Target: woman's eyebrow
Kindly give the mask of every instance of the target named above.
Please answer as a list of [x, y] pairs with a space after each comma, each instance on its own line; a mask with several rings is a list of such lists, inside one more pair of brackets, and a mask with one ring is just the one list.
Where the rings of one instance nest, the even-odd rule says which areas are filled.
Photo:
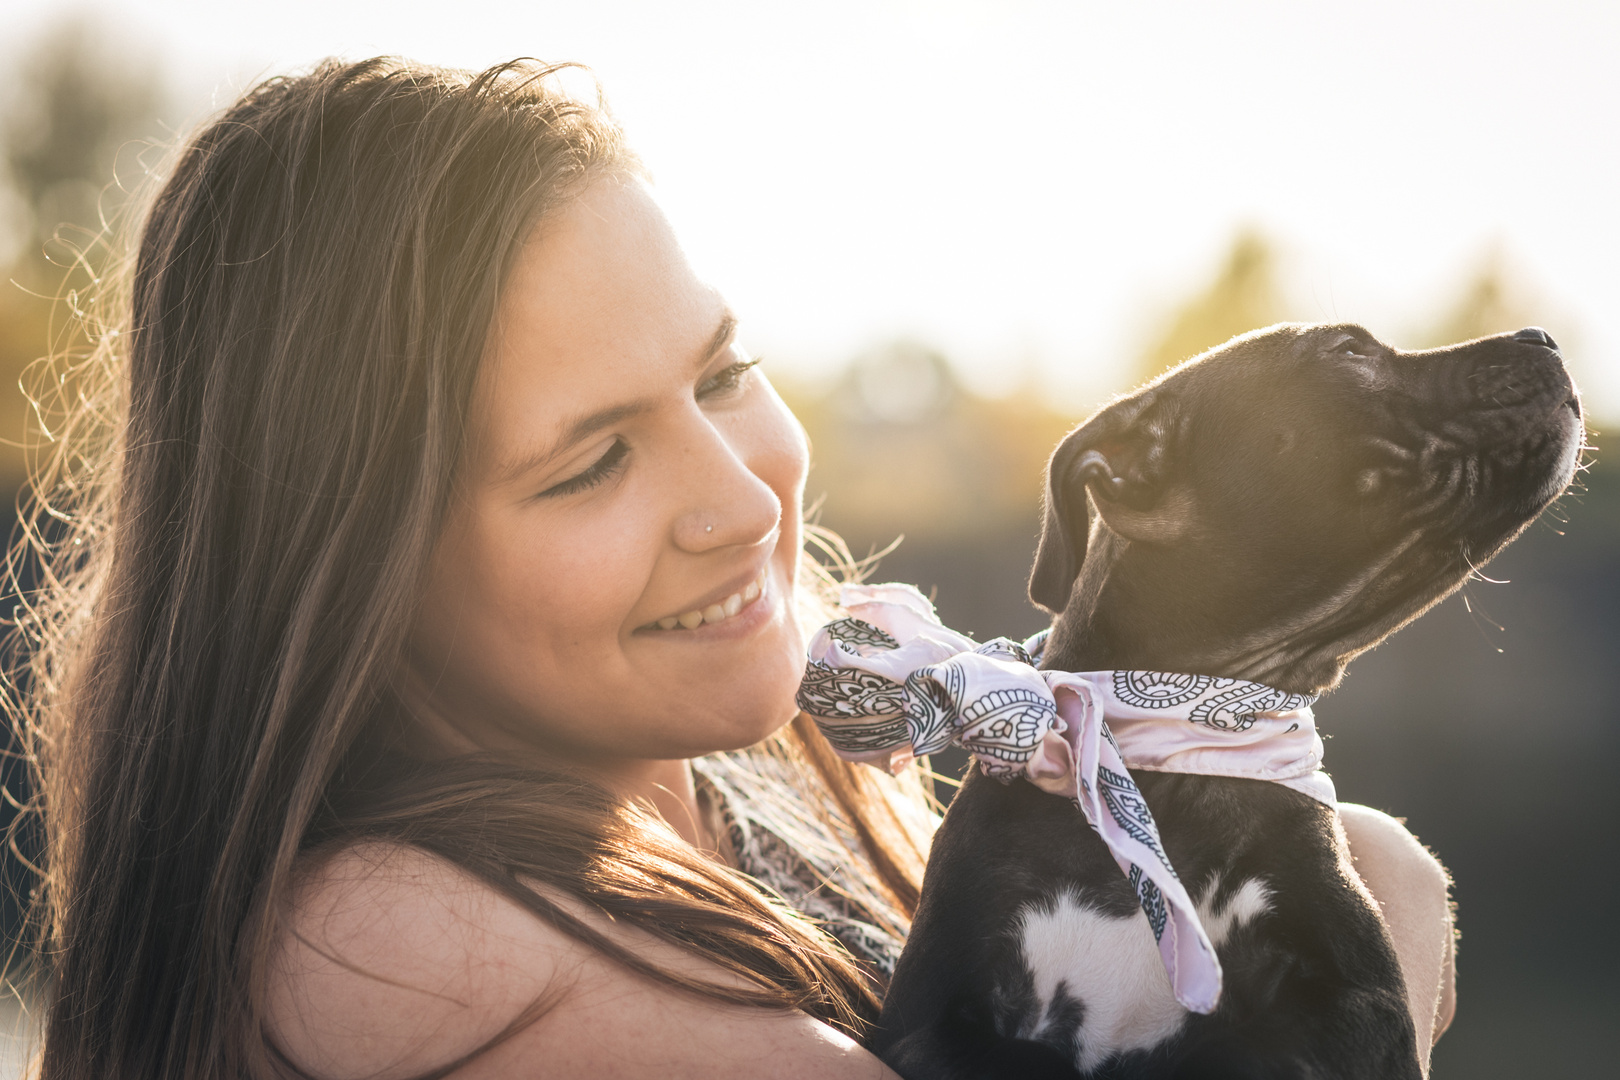
[[714, 357], [731, 344], [739, 324], [737, 316], [728, 307], [723, 312], [719, 323], [705, 350], [697, 362], [698, 368], [707, 365]]
[[[495, 482], [500, 485], [511, 483], [530, 471], [546, 463], [567, 448], [602, 429], [653, 409], [656, 403], [651, 399], [641, 399], [604, 408], [577, 418], [567, 423], [563, 432], [557, 440], [535, 451], [501, 464], [495, 471]], [[723, 312], [715, 332], [700, 355], [696, 366], [701, 368], [732, 343], [739, 320], [729, 308]]]

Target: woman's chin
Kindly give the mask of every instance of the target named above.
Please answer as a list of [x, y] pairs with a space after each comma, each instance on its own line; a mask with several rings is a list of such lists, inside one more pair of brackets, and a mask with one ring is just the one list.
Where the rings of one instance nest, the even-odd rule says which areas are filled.
[[680, 756], [697, 757], [710, 753], [743, 749], [763, 741], [791, 722], [797, 712], [789, 692], [786, 705], [780, 696], [763, 697], [756, 701], [739, 700], [686, 719], [687, 739], [680, 740], [690, 748]]

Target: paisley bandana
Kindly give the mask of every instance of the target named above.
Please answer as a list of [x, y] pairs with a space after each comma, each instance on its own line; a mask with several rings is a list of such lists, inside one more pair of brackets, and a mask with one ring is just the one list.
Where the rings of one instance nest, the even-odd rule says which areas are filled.
[[914, 758], [956, 744], [973, 754], [983, 771], [1005, 782], [1020, 776], [1046, 791], [1073, 799], [1130, 880], [1155, 936], [1177, 1000], [1195, 1013], [1213, 1013], [1221, 992], [1221, 966], [1190, 898], [1165, 853], [1155, 823], [1129, 769], [1271, 780], [1333, 807], [1336, 792], [1320, 764], [1323, 750], [1307, 697], [1236, 679], [1139, 671], [1063, 672], [1037, 669], [1045, 633], [1022, 645], [1000, 637], [982, 644], [941, 625], [930, 602], [908, 584], [845, 585], [840, 600], [848, 615], [815, 633], [797, 703], [817, 724], [840, 756], [899, 772]]

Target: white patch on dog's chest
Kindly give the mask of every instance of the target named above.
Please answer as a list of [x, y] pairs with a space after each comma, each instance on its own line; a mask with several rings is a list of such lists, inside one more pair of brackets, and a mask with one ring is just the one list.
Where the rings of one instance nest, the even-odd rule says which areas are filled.
[[[1118, 1053], [1150, 1049], [1177, 1034], [1189, 1013], [1176, 1001], [1146, 916], [1140, 911], [1125, 919], [1082, 904], [1074, 894], [1066, 891], [1049, 903], [1026, 906], [1020, 918], [1019, 937], [1025, 967], [1032, 977], [1038, 1007], [1020, 1026], [1018, 1036], [1069, 1045], [1067, 1002], [1079, 1002], [1083, 1009], [1078, 1030], [1073, 1036], [1077, 1068], [1088, 1072]], [[1220, 889], [1214, 881], [1198, 902], [1200, 918], [1213, 944], [1219, 949], [1236, 929], [1270, 910], [1270, 892], [1259, 879], [1250, 879], [1230, 895], [1217, 913], [1210, 902]]]

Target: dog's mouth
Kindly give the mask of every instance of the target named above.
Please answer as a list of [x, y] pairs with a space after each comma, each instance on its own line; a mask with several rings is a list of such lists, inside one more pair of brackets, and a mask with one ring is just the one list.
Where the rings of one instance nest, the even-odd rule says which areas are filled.
[[1496, 527], [1517, 528], [1502, 519], [1534, 516], [1562, 491], [1572, 477], [1585, 434], [1582, 402], [1555, 348], [1526, 348], [1518, 339], [1500, 344], [1515, 348], [1516, 356], [1462, 354], [1432, 369], [1411, 407], [1388, 417], [1377, 435], [1363, 440], [1358, 492], [1385, 500], [1403, 527], [1451, 524], [1461, 538], [1478, 547], [1494, 549], [1487, 534]]

